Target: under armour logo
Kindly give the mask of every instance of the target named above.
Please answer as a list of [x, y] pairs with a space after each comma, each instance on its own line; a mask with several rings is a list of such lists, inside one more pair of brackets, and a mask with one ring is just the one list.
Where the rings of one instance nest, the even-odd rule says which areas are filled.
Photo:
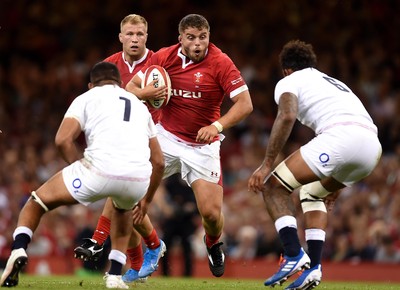
[[213, 172], [212, 170], [211, 175], [212, 176], [218, 177], [218, 172]]

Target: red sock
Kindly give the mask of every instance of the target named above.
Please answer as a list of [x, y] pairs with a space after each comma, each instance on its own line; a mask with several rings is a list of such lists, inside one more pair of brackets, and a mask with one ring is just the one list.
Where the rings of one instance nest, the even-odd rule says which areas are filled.
[[160, 245], [160, 241], [158, 236], [157, 233], [153, 227], [153, 230], [149, 236], [145, 237], [143, 237], [145, 243], [147, 247], [147, 248], [151, 249], [155, 249], [159, 247]]
[[140, 243], [137, 247], [128, 249], [127, 252], [129, 260], [130, 260], [131, 268], [137, 271], [139, 271], [142, 265], [144, 259], [143, 257], [143, 253], [141, 244]]
[[221, 235], [220, 233], [218, 236], [211, 236], [206, 233], [206, 237], [205, 242], [207, 247], [210, 248], [219, 241], [219, 239]]
[[92, 239], [96, 240], [99, 245], [102, 245], [108, 237], [110, 232], [110, 228], [111, 222], [108, 218], [102, 215], [99, 219], [98, 222], [97, 226], [94, 233], [92, 237]]

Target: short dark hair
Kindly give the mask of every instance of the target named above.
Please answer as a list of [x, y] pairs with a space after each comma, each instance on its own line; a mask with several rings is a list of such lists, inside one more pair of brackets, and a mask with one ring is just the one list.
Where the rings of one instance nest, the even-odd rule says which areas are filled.
[[299, 40], [293, 40], [285, 44], [280, 53], [279, 58], [282, 69], [291, 69], [295, 71], [311, 67], [315, 67], [317, 63], [317, 58], [313, 50], [312, 45]]
[[203, 29], [210, 30], [210, 26], [207, 20], [204, 16], [197, 14], [189, 14], [184, 17], [181, 20], [179, 24], [178, 29], [179, 33], [183, 33], [187, 28], [192, 27], [196, 28], [200, 30]]
[[120, 84], [121, 84], [121, 79], [119, 71], [115, 64], [108, 62], [97, 62], [92, 68], [90, 72], [90, 82], [94, 85], [95, 85], [102, 81], [108, 80], [110, 81], [114, 81]]

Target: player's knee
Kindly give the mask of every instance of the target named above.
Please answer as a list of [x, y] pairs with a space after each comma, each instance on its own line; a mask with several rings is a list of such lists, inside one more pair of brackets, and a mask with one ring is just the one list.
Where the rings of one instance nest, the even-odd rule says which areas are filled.
[[323, 198], [331, 193], [325, 189], [322, 185], [320, 181], [315, 181], [317, 182], [310, 183], [302, 186], [299, 193], [300, 197], [301, 206], [304, 213], [311, 211], [318, 211], [327, 212], [325, 204]]
[[286, 165], [285, 162], [281, 162], [275, 169], [272, 173], [271, 177], [275, 177], [274, 178], [270, 178], [270, 183], [274, 186], [278, 186], [276, 185], [282, 186], [287, 189], [290, 193], [294, 190], [302, 185], [303, 184], [299, 183], [293, 174], [290, 170]]
[[221, 217], [221, 210], [220, 210], [216, 207], [208, 207], [206, 208], [201, 210], [200, 215], [201, 213], [202, 218], [205, 222], [209, 224], [218, 223]]

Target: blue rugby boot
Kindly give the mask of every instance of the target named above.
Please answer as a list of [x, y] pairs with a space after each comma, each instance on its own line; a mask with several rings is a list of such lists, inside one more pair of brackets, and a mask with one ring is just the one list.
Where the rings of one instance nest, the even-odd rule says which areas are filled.
[[137, 282], [145, 283], [147, 281], [147, 277], [143, 278], [140, 278], [139, 275], [139, 271], [132, 269], [128, 269], [127, 271], [122, 277], [123, 282], [127, 283], [131, 283], [136, 281]]
[[309, 269], [303, 271], [299, 278], [298, 278], [286, 288], [284, 289], [287, 290], [301, 290], [312, 289], [319, 285], [322, 277], [322, 269], [321, 264], [317, 264], [317, 265]]
[[150, 275], [155, 271], [158, 269], [158, 263], [161, 257], [163, 257], [165, 252], [166, 252], [166, 247], [165, 243], [161, 240], [160, 241], [160, 245], [158, 248], [154, 249], [147, 249], [144, 255], [144, 261], [142, 266], [138, 274], [139, 278], [144, 278]]
[[272, 276], [265, 281], [263, 285], [273, 287], [276, 285], [281, 285], [291, 276], [300, 271], [304, 269], [308, 269], [310, 265], [310, 258], [301, 247], [300, 253], [294, 257], [283, 256], [283, 261], [281, 262], [279, 270]]

